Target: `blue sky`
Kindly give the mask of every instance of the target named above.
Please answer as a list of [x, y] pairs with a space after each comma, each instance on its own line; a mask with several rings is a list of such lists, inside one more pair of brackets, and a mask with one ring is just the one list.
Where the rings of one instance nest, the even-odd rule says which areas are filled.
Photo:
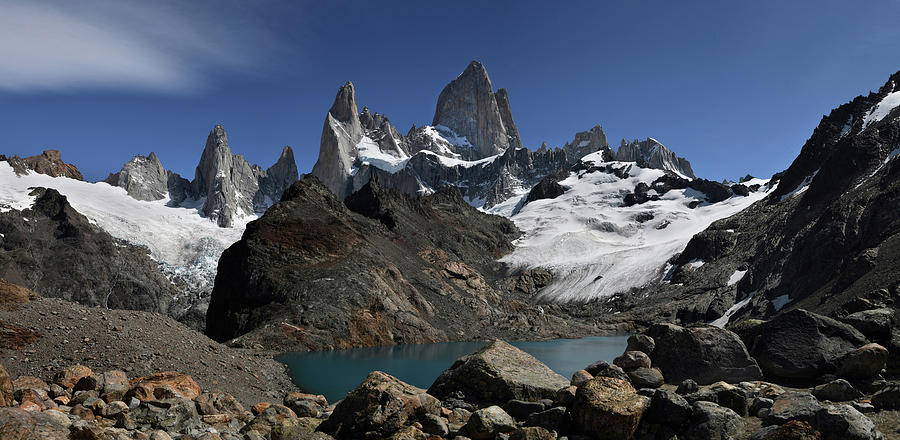
[[788, 166], [824, 113], [856, 96], [878, 88], [900, 65], [900, 2], [894, 1], [612, 2], [589, 1], [325, 2], [156, 1], [100, 0], [35, 2], [0, 0], [0, 153], [28, 155], [56, 147], [90, 179], [102, 179], [136, 154], [158, 153], [165, 167], [191, 178], [209, 130], [217, 123], [225, 124], [232, 150], [265, 167], [274, 163], [283, 145], [293, 145], [300, 172], [308, 172], [316, 160], [324, 117], [340, 84], [350, 79], [356, 86], [358, 104], [387, 115], [400, 131], [431, 122], [438, 94], [474, 58], [484, 63], [496, 88], [508, 88], [513, 114], [526, 146], [561, 145], [579, 132], [601, 123], [615, 148], [621, 138], [654, 137], [691, 161], [697, 174], [711, 179], [734, 178], [750, 173], [765, 177]]

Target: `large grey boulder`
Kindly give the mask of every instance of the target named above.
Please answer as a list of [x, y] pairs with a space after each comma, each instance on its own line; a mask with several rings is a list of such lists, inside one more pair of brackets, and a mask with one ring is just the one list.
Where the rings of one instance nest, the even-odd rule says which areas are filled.
[[665, 323], [652, 325], [645, 333], [655, 341], [653, 352], [649, 354], [654, 367], [659, 368], [668, 383], [679, 383], [686, 379], [692, 379], [701, 384], [710, 384], [718, 381], [735, 382], [758, 380], [761, 376], [760, 369], [755, 360], [751, 358], [744, 344], [736, 334], [728, 330], [716, 327], [685, 328], [672, 324]]
[[867, 342], [865, 337], [858, 331], [849, 325], [824, 316], [800, 309], [795, 309], [753, 327], [742, 333], [742, 337], [747, 344], [750, 352], [766, 376], [776, 378], [807, 382], [825, 374], [835, 373], [843, 357]]
[[813, 426], [821, 433], [823, 440], [876, 440], [884, 438], [871, 420], [850, 405], [841, 404], [826, 406], [818, 412]]
[[683, 438], [689, 440], [729, 440], [741, 433], [744, 427], [744, 423], [740, 415], [728, 408], [723, 407], [711, 402], [701, 401], [693, 403], [693, 411], [687, 427], [683, 434]]
[[487, 404], [503, 404], [512, 399], [533, 401], [544, 399], [554, 399], [558, 390], [569, 385], [569, 380], [558, 374], [529, 354], [503, 341], [494, 340], [476, 352], [462, 357], [438, 377], [428, 390], [429, 394], [441, 399], [459, 396], [468, 403]]
[[890, 341], [892, 330], [895, 320], [895, 311], [891, 308], [882, 308], [878, 309], [860, 311], [849, 315], [842, 319], [842, 321], [852, 326], [858, 330], [871, 340], [875, 341], [884, 342]]
[[[448, 127], [460, 136], [465, 136], [477, 155], [469, 159], [478, 159], [498, 154], [510, 147], [510, 136], [508, 131], [489, 77], [483, 65], [477, 61], [472, 61], [464, 71], [444, 88], [439, 96], [432, 125]], [[504, 90], [502, 99], [506, 104], [506, 109], [508, 112], [508, 99]], [[515, 130], [515, 138], [518, 139], [518, 132]], [[507, 122], [512, 122], [510, 114]]]

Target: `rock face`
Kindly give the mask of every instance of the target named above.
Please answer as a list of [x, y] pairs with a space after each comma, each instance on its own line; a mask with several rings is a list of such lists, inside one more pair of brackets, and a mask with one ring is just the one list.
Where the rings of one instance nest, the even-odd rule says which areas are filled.
[[[749, 301], [734, 310], [730, 322], [751, 318], [766, 318], [793, 308], [801, 308], [826, 315], [839, 311], [844, 305], [886, 289], [889, 296], [895, 296], [900, 290], [900, 273], [895, 269], [900, 262], [900, 225], [886, 207], [900, 204], [900, 165], [896, 151], [900, 141], [900, 110], [893, 108], [882, 118], [874, 117], [874, 111], [889, 94], [897, 92], [900, 82], [899, 72], [892, 75], [878, 92], [858, 97], [834, 109], [823, 118], [788, 169], [776, 175], [777, 185], [768, 197], [733, 216], [715, 222], [705, 231], [694, 236], [686, 249], [694, 249], [690, 257], [704, 261], [703, 273], [678, 286], [667, 286], [658, 292], [657, 299], [661, 303], [675, 299], [679, 304], [668, 303], [665, 310], [684, 310], [679, 316], [684, 322], [711, 321], [707, 313], [687, 313], [702, 304], [703, 310], [721, 314], [731, 305], [749, 297]], [[724, 283], [737, 270], [746, 271], [742, 279], [731, 288]]]
[[[514, 123], [508, 131], [503, 122], [512, 122], [507, 93], [503, 89], [501, 100], [505, 105], [502, 113], [486, 70], [480, 62], [472, 61], [464, 71], [444, 88], [439, 96], [432, 125], [437, 126], [444, 126], [467, 138], [477, 153], [472, 158], [478, 159], [499, 154], [509, 148], [511, 138], [520, 143]], [[507, 114], [505, 119], [503, 113]]]
[[354, 151], [363, 135], [355, 99], [355, 92], [353, 84], [349, 81], [340, 87], [331, 108], [327, 114], [320, 143], [320, 149], [318, 160], [311, 171], [317, 178], [342, 200], [352, 192], [350, 185], [350, 178], [355, 158]]
[[375, 433], [381, 438], [386, 437], [403, 427], [429, 414], [439, 416], [441, 403], [421, 389], [405, 383], [385, 373], [376, 371], [371, 373], [359, 386], [348, 394], [335, 408], [331, 416], [319, 425], [318, 430], [339, 439], [353, 439], [366, 438], [369, 432]]
[[413, 198], [382, 186], [375, 179], [343, 202], [310, 174], [286, 191], [283, 199], [258, 220], [249, 224], [242, 239], [222, 254], [207, 318], [207, 333], [219, 341], [242, 336], [239, 341], [305, 349], [317, 349], [407, 343], [425, 343], [506, 334], [511, 328], [526, 329], [534, 334], [560, 334], [589, 328], [577, 323], [562, 324], [567, 318], [555, 311], [543, 314], [534, 306], [527, 305], [526, 293], [503, 293], [488, 284], [487, 279], [498, 276], [501, 266], [494, 260], [512, 249], [511, 240], [519, 235], [515, 226], [505, 218], [484, 214], [465, 203], [456, 191], [448, 189], [426, 197]]
[[171, 171], [165, 170], [157, 156], [151, 152], [149, 156], [136, 156], [122, 167], [121, 171], [110, 175], [105, 181], [111, 185], [123, 187], [134, 199], [150, 201], [169, 198], [171, 204], [178, 205], [188, 199], [203, 200], [202, 213], [223, 227], [232, 227], [235, 218], [260, 213], [280, 199], [282, 194], [299, 176], [291, 147], [285, 146], [276, 164], [266, 170], [250, 164], [240, 155], [232, 154], [223, 125], [216, 125], [209, 134], [199, 163], [195, 171], [194, 181], [190, 181]]
[[114, 238], [72, 208], [66, 197], [51, 189], [37, 188], [32, 193], [36, 200], [29, 210], [0, 213], [0, 276], [16, 284], [27, 287], [47, 297], [56, 297], [94, 306], [154, 311], [164, 313], [185, 306], [175, 299], [177, 292], [176, 286], [164, 276], [157, 263], [151, 259], [146, 249]]
[[630, 162], [637, 162], [639, 166], [672, 171], [691, 179], [696, 178], [688, 160], [677, 156], [670, 150], [653, 138], [648, 138], [642, 141], [635, 140], [628, 142], [623, 139], [616, 153], [615, 160]]
[[765, 375], [775, 378], [808, 381], [825, 374], [831, 374], [836, 372], [842, 358], [849, 353], [867, 342], [863, 335], [850, 326], [820, 315], [800, 309], [795, 309], [742, 333], [742, 337], [747, 344], [751, 354], [756, 360]]
[[654, 340], [654, 349], [649, 355], [652, 361], [652, 365], [660, 369], [666, 381], [670, 383], [678, 383], [686, 379], [692, 379], [701, 384], [708, 384], [723, 380], [729, 382], [758, 380], [761, 376], [760, 368], [750, 355], [741, 339], [733, 332], [715, 327], [685, 328], [671, 324], [655, 324], [648, 329], [645, 334]]
[[555, 398], [557, 391], [569, 385], [569, 381], [556, 373], [529, 354], [503, 341], [495, 340], [476, 352], [458, 359], [452, 366], [438, 377], [429, 389], [429, 393], [441, 399], [461, 394], [463, 401], [482, 404], [500, 404], [513, 399], [530, 401]]
[[83, 176], [75, 165], [66, 163], [61, 160], [61, 154], [59, 150], [45, 150], [42, 154], [23, 158], [16, 156], [8, 157], [4, 155], [0, 155], [0, 161], [7, 161], [12, 167], [17, 174], [24, 174], [29, 170], [55, 177], [67, 177], [78, 180], [83, 180]]
[[603, 161], [609, 161], [618, 160], [615, 154], [610, 148], [602, 126], [598, 125], [593, 127], [588, 131], [576, 133], [575, 138], [571, 141], [566, 143], [562, 149], [566, 154], [569, 161], [577, 161], [584, 156], [598, 151], [602, 151], [602, 157]]

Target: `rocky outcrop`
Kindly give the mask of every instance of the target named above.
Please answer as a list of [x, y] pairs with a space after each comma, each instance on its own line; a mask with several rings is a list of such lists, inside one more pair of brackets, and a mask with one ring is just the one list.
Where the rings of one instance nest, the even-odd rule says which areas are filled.
[[138, 200], [149, 201], [163, 199], [169, 195], [169, 177], [155, 153], [151, 152], [148, 156], [137, 155], [122, 167], [121, 171], [111, 175], [104, 180], [111, 185], [123, 187], [130, 196]]
[[[504, 119], [512, 123], [506, 91], [500, 92], [505, 109], [501, 111], [489, 77], [483, 65], [477, 61], [472, 61], [464, 71], [444, 88], [439, 96], [432, 125], [447, 127], [468, 140], [476, 154], [470, 159], [480, 159], [501, 153], [510, 147], [510, 138], [514, 139], [519, 143], [517, 130], [514, 125], [508, 130], [504, 123]], [[503, 113], [507, 113], [505, 119]]]
[[573, 165], [584, 156], [598, 151], [602, 151], [602, 161], [609, 161], [616, 160], [615, 154], [610, 148], [602, 126], [598, 125], [587, 131], [576, 133], [574, 140], [565, 144], [562, 149], [566, 154], [568, 162]]
[[331, 108], [327, 113], [320, 142], [320, 149], [318, 159], [312, 170], [312, 174], [316, 177], [335, 194], [342, 200], [352, 192], [349, 181], [356, 154], [356, 147], [363, 135], [356, 104], [354, 86], [349, 81], [340, 87]]
[[495, 340], [476, 352], [458, 359], [451, 367], [440, 375], [431, 386], [428, 392], [441, 399], [451, 397], [460, 398], [464, 401], [486, 405], [504, 403], [513, 399], [531, 401], [555, 397], [558, 390], [567, 386], [569, 382], [529, 354], [503, 341]]
[[427, 197], [413, 198], [383, 186], [375, 179], [342, 203], [315, 176], [307, 175], [285, 192], [283, 199], [258, 220], [249, 224], [242, 240], [225, 251], [220, 261], [207, 319], [207, 331], [214, 339], [225, 340], [241, 336], [235, 343], [256, 343], [284, 348], [317, 349], [466, 339], [475, 336], [503, 335], [513, 327], [539, 334], [589, 328], [577, 322], [562, 325], [571, 318], [560, 312], [541, 314], [537, 307], [526, 304], [525, 293], [499, 291], [487, 281], [498, 276], [501, 266], [494, 260], [512, 249], [511, 241], [519, 232], [506, 218], [487, 215], [467, 205], [458, 192], [447, 188]]
[[653, 138], [648, 138], [642, 141], [634, 140], [629, 142], [623, 139], [615, 155], [615, 160], [629, 162], [636, 162], [639, 166], [670, 171], [677, 173], [690, 179], [696, 178], [688, 160], [677, 156], [673, 152]]
[[4, 155], [0, 155], [0, 161], [7, 161], [16, 173], [20, 175], [31, 171], [55, 177], [67, 177], [78, 180], [83, 180], [83, 176], [75, 165], [66, 163], [61, 160], [61, 154], [59, 150], [44, 150], [42, 154], [23, 158], [16, 156], [8, 157]]
[[42, 296], [62, 298], [93, 306], [166, 312], [185, 306], [177, 300], [177, 286], [164, 275], [159, 266], [149, 255], [147, 249], [116, 239], [92, 223], [69, 204], [67, 198], [52, 189], [36, 188], [32, 193], [36, 200], [30, 209], [0, 213], [0, 276], [12, 282], [32, 289]]
[[152, 152], [147, 156], [137, 155], [118, 172], [109, 176], [105, 182], [125, 189], [130, 196], [138, 200], [152, 201], [169, 198], [171, 205], [179, 206], [187, 199], [204, 201], [201, 210], [204, 215], [223, 227], [231, 227], [236, 218], [259, 214], [278, 200], [286, 188], [299, 178], [291, 147], [286, 146], [275, 164], [266, 170], [249, 163], [240, 155], [233, 154], [228, 144], [227, 135], [222, 125], [216, 125], [209, 134], [199, 163], [195, 170], [194, 180], [190, 181], [171, 171], [165, 170], [158, 157]]

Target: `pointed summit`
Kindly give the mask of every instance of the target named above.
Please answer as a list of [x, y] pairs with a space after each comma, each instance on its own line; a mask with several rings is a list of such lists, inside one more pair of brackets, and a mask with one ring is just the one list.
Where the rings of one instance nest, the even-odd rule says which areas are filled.
[[[432, 125], [446, 126], [460, 136], [465, 136], [478, 152], [478, 157], [482, 158], [498, 154], [510, 147], [510, 134], [504, 123], [505, 118], [513, 127], [511, 112], [506, 119], [502, 114], [487, 71], [479, 61], [472, 61], [464, 71], [444, 88], [439, 97]], [[518, 140], [518, 133], [515, 129], [515, 140]], [[504, 99], [507, 94], [503, 91]]]
[[350, 124], [357, 129], [360, 125], [359, 117], [355, 97], [355, 89], [351, 81], [347, 81], [344, 85], [340, 87], [331, 108], [329, 112], [337, 121]]

